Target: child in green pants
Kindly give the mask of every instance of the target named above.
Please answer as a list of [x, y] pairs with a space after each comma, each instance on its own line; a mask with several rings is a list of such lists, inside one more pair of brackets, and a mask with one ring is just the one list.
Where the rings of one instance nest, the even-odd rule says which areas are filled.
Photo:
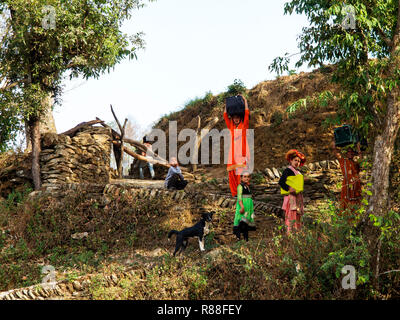
[[253, 202], [249, 185], [251, 180], [250, 173], [244, 170], [241, 177], [241, 182], [237, 188], [237, 202], [235, 215], [234, 222], [233, 232], [237, 237], [240, 241], [240, 234], [243, 233], [244, 239], [248, 242], [248, 231], [254, 231], [256, 230], [254, 222], [254, 209]]

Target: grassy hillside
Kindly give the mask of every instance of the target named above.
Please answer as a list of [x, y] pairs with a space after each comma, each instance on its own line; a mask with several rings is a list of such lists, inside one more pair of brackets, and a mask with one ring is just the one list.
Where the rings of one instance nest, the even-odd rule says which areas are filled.
[[[264, 219], [261, 213], [257, 215], [257, 231], [251, 233], [249, 242], [237, 241], [231, 233], [233, 214], [231, 210], [193, 201], [195, 194], [177, 203], [168, 195], [150, 199], [137, 199], [128, 193], [121, 192], [111, 198], [93, 197], [93, 188], [65, 191], [58, 194], [22, 195], [0, 203], [0, 291], [25, 286], [39, 284], [44, 276], [40, 271], [45, 264], [55, 267], [57, 281], [65, 281], [63, 286], [70, 286], [78, 279], [92, 275], [90, 284], [76, 296], [66, 295], [60, 298], [77, 299], [314, 299], [376, 299], [399, 298], [400, 277], [398, 273], [390, 273], [382, 276], [378, 289], [373, 283], [374, 268], [369, 262], [370, 257], [366, 237], [359, 233], [347, 219], [339, 216], [329, 199], [320, 209], [318, 227], [306, 227], [302, 233], [287, 237], [279, 219]], [[174, 240], [169, 242], [166, 235], [170, 229], [181, 229], [191, 225], [199, 219], [198, 210], [200, 206], [216, 211], [210, 233], [206, 240], [206, 252], [200, 253], [196, 239], [190, 240], [187, 250], [182, 256], [173, 257]], [[395, 228], [387, 229], [381, 249], [380, 271], [395, 270], [399, 262], [399, 243], [398, 222]], [[343, 290], [341, 286], [341, 270], [344, 265], [357, 266], [357, 290]], [[111, 286], [107, 285], [106, 275], [123, 274]], [[72, 235], [86, 231], [89, 236], [75, 240]], [[382, 221], [382, 227], [394, 218], [389, 220], [385, 217]]]
[[[138, 198], [123, 190], [111, 195], [105, 193], [105, 185], [93, 186], [78, 185], [76, 190], [63, 189], [59, 192], [31, 193], [28, 155], [10, 154], [0, 154], [0, 227], [0, 291], [39, 284], [43, 278], [42, 267], [49, 264], [56, 268], [56, 281], [66, 281], [69, 286], [77, 279], [93, 274], [95, 280], [76, 296], [68, 295], [72, 299], [386, 299], [400, 297], [400, 274], [397, 270], [400, 262], [400, 215], [393, 211], [373, 222], [381, 236], [379, 271], [379, 282], [375, 282], [376, 268], [375, 261], [371, 261], [371, 246], [367, 235], [355, 227], [365, 213], [362, 206], [354, 217], [340, 215], [336, 206], [337, 200], [332, 192], [324, 192], [316, 201], [306, 202], [306, 215], [313, 205], [312, 218], [317, 223], [308, 226], [300, 233], [288, 237], [285, 233], [282, 220], [265, 212], [256, 212], [257, 231], [250, 234], [250, 242], [237, 241], [232, 233], [234, 210], [215, 203], [209, 203], [196, 197], [203, 192], [221, 192], [222, 188], [215, 178], [219, 176], [226, 178], [225, 164], [199, 169], [200, 183], [191, 183], [187, 189], [188, 196], [183, 200], [174, 195], [163, 194], [159, 196]], [[336, 90], [329, 82], [329, 68], [313, 72], [282, 77], [272, 81], [263, 82], [248, 91], [240, 82], [235, 82], [225, 93], [215, 96], [208, 92], [203, 98], [194, 99], [183, 109], [161, 118], [156, 126], [168, 132], [168, 121], [177, 120], [179, 129], [197, 127], [197, 116], [201, 117], [203, 128], [214, 116], [219, 118], [216, 128], [221, 130], [226, 127], [222, 116], [225, 96], [241, 92], [247, 95], [251, 112], [250, 127], [255, 130], [255, 168], [261, 172], [267, 167], [285, 166], [284, 153], [291, 148], [301, 149], [307, 156], [309, 162], [333, 159], [328, 149], [333, 137], [332, 132], [333, 127], [326, 124], [326, 119], [336, 114], [335, 100], [327, 92]], [[210, 235], [206, 239], [206, 253], [200, 253], [196, 239], [191, 241], [184, 255], [173, 258], [174, 239], [170, 243], [166, 236], [170, 229], [182, 230], [198, 221], [200, 208], [216, 211]], [[357, 290], [344, 290], [341, 286], [341, 270], [346, 264], [357, 268]], [[400, 198], [400, 156], [399, 141], [392, 169], [392, 195]], [[253, 178], [254, 195], [258, 197], [264, 193], [263, 201], [272, 202], [262, 174], [255, 174]], [[310, 179], [307, 185], [308, 192], [319, 183], [322, 191], [329, 184], [340, 190], [338, 180], [323, 180]], [[125, 274], [133, 270], [133, 274], [115, 281], [111, 287], [106, 285], [106, 275]], [[294, 113], [286, 112], [297, 105], [301, 107]], [[85, 233], [86, 237], [75, 239], [75, 235]], [[215, 188], [210, 188], [210, 183], [215, 183]]]
[[[244, 94], [247, 95], [251, 113], [250, 120], [250, 128], [255, 129], [255, 168], [262, 171], [267, 167], [279, 167], [285, 165], [284, 154], [291, 148], [296, 148], [303, 151], [307, 156], [310, 162], [332, 159], [332, 155], [328, 151], [329, 145], [333, 138], [333, 131], [331, 126], [324, 124], [326, 119], [335, 115], [336, 106], [334, 100], [328, 101], [327, 91], [335, 91], [334, 86], [329, 82], [330, 68], [307, 73], [302, 73], [294, 75], [281, 77], [275, 80], [262, 82], [250, 90], [244, 88], [228, 88], [228, 92], [215, 96], [208, 92], [203, 98], [197, 98], [188, 103], [182, 110], [164, 117], [154, 126], [168, 132], [168, 121], [177, 121], [178, 131], [184, 128], [197, 129], [197, 116], [202, 117], [201, 128], [205, 127], [208, 122], [215, 117], [219, 117], [219, 121], [215, 127], [220, 130], [226, 128], [223, 118], [225, 97], [242, 89]], [[301, 99], [305, 99], [310, 98], [297, 112], [290, 114], [286, 110]]]

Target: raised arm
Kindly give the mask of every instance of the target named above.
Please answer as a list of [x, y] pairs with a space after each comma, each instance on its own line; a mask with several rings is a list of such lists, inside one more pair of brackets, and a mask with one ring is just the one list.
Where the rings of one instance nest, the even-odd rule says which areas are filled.
[[363, 155], [364, 154], [362, 154], [360, 142], [359, 143], [358, 141], [356, 146], [358, 155], [360, 158], [361, 160]]
[[249, 128], [249, 115], [250, 111], [249, 111], [247, 99], [241, 94], [238, 96], [241, 96], [245, 104], [245, 108], [244, 121], [244, 126], [245, 128]]
[[243, 193], [243, 188], [241, 184], [239, 184], [237, 190], [237, 197], [239, 205], [241, 209], [240, 208], [240, 212], [242, 215], [245, 211], [243, 201], [242, 195]]
[[337, 159], [341, 159], [342, 157], [342, 156], [339, 150], [336, 146], [334, 141], [332, 141], [331, 146], [332, 151], [336, 157]]
[[241, 96], [245, 103], [245, 110], [249, 110], [248, 105], [247, 99], [241, 94], [238, 96]]
[[223, 114], [225, 122], [228, 128], [230, 129], [232, 125], [232, 121], [229, 117], [227, 113], [226, 106], [225, 104], [224, 114]]

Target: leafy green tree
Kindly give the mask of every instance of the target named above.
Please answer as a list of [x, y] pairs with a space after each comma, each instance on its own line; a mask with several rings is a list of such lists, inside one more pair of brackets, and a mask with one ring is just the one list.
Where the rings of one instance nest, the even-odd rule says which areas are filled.
[[131, 17], [132, 11], [144, 5], [142, 0], [78, 0], [74, 1], [52, 0], [0, 0], [0, 13], [3, 25], [0, 41], [0, 90], [3, 118], [3, 110], [14, 110], [8, 115], [14, 119], [6, 121], [8, 134], [14, 130], [15, 116], [27, 123], [32, 143], [32, 173], [36, 190], [41, 187], [39, 163], [40, 141], [39, 124], [45, 113], [52, 109], [51, 101], [59, 102], [62, 91], [62, 81], [67, 75], [71, 78], [81, 76], [86, 79], [97, 78], [103, 73], [108, 72], [124, 58], [136, 58], [136, 49], [143, 47], [143, 34], [130, 35], [124, 34], [121, 30], [122, 23]]
[[11, 107], [8, 102], [7, 96], [3, 94], [0, 94], [0, 152], [6, 151], [9, 147], [9, 142], [15, 140], [17, 132], [21, 129], [20, 124], [20, 120], [16, 111], [18, 109], [15, 107]]
[[[368, 212], [380, 216], [387, 212], [389, 196], [388, 192], [389, 182], [389, 173], [396, 137], [398, 133], [400, 122], [400, 0], [350, 0], [346, 1], [330, 0], [293, 0], [285, 4], [284, 10], [285, 14], [303, 14], [308, 18], [309, 26], [304, 28], [298, 38], [298, 46], [300, 50], [300, 56], [296, 63], [296, 68], [306, 64], [311, 67], [321, 67], [327, 63], [334, 64], [332, 81], [340, 85], [340, 92], [335, 96], [339, 98], [339, 122], [351, 122], [366, 135], [374, 136], [372, 177], [373, 183], [371, 189], [372, 194], [369, 199]], [[270, 70], [274, 70], [280, 73], [289, 70], [290, 55], [276, 58], [270, 66]]]

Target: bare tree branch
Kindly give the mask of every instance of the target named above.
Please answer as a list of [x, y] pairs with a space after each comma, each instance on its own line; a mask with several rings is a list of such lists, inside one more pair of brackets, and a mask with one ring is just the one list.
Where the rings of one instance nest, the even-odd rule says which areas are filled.
[[110, 105], [112, 113], [120, 130], [120, 131], [122, 135], [122, 131], [123, 129], [117, 117], [116, 116], [116, 115], [113, 109], [112, 105]]

